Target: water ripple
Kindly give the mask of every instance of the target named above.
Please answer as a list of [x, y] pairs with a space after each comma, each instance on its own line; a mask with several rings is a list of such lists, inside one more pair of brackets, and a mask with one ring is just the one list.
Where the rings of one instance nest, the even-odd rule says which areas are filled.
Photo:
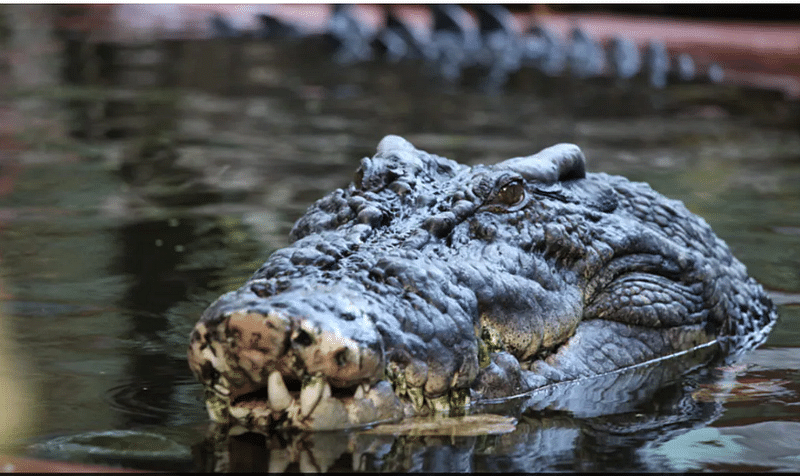
[[185, 470], [192, 457], [190, 448], [167, 437], [156, 433], [134, 430], [107, 430], [60, 436], [33, 444], [29, 449], [35, 456], [44, 458], [76, 460], [115, 466], [145, 469], [150, 468], [157, 468], [161, 470]]
[[207, 417], [200, 384], [186, 376], [168, 384], [142, 381], [130, 382], [113, 387], [106, 391], [104, 398], [114, 410], [126, 416], [130, 423], [141, 424], [167, 424], [172, 425], [189, 424], [204, 421]]

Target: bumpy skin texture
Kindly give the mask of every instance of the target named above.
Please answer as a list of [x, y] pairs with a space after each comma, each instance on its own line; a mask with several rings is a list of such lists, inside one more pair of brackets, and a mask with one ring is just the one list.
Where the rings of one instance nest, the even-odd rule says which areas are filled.
[[647, 185], [604, 174], [585, 173], [584, 157], [577, 145], [559, 144], [530, 157], [513, 158], [495, 165], [470, 167], [418, 150], [399, 136], [384, 137], [374, 157], [364, 158], [349, 189], [337, 190], [315, 203], [291, 230], [292, 246], [276, 251], [241, 289], [224, 295], [207, 309], [191, 335], [189, 365], [206, 388], [210, 418], [260, 432], [280, 428], [323, 429], [344, 428], [429, 412], [460, 408], [472, 402], [512, 396], [549, 384], [605, 373], [716, 341], [728, 353], [761, 343], [777, 317], [772, 303], [708, 225], [678, 202], [659, 195]]

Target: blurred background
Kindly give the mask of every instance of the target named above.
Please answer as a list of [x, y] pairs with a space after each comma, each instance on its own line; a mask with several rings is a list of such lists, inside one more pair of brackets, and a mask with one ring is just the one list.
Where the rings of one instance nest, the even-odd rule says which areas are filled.
[[[800, 7], [793, 5], [464, 5], [62, 5], [0, 5], [0, 452], [5, 470], [63, 471], [61, 464], [165, 470], [217, 469], [360, 470], [799, 470], [800, 330]], [[529, 415], [510, 435], [420, 440], [409, 437], [338, 435], [348, 445], [249, 441], [222, 448], [206, 441], [208, 425], [201, 391], [184, 362], [189, 332], [204, 308], [221, 293], [238, 287], [274, 250], [287, 244], [292, 223], [323, 194], [348, 185], [357, 166], [386, 134], [400, 134], [421, 149], [472, 165], [530, 154], [558, 142], [575, 142], [585, 151], [590, 168], [646, 182], [705, 218], [779, 305], [780, 321], [767, 342], [738, 367], [714, 371], [649, 401], [600, 422], [570, 415]]]

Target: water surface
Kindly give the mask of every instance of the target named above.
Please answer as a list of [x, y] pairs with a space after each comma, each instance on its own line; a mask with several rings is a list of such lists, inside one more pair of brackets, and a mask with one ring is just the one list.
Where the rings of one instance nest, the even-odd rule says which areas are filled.
[[[519, 75], [505, 91], [488, 94], [471, 85], [445, 88], [416, 71], [397, 71], [372, 65], [347, 70], [324, 61], [292, 62], [289, 54], [250, 71], [249, 82], [220, 84], [216, 63], [205, 64], [210, 79], [138, 82], [121, 75], [103, 85], [59, 80], [50, 88], [11, 93], [2, 105], [7, 114], [28, 118], [3, 136], [1, 172], [7, 185], [0, 197], [0, 273], [6, 354], [14, 363], [5, 376], [25, 390], [26, 436], [7, 443], [5, 449], [31, 456], [150, 469], [411, 470], [535, 471], [540, 470], [800, 470], [800, 176], [800, 119], [797, 106], [766, 93], [698, 84], [650, 91], [637, 84], [608, 84]], [[210, 432], [201, 392], [185, 361], [188, 334], [204, 308], [221, 293], [238, 288], [274, 249], [287, 245], [290, 226], [316, 198], [349, 182], [362, 157], [371, 156], [383, 135], [401, 134], [421, 149], [466, 163], [489, 163], [532, 153], [558, 142], [575, 142], [586, 152], [589, 168], [644, 181], [706, 219], [779, 304], [779, 321], [766, 344], [734, 365], [681, 366], [680, 379], [666, 374], [667, 363], [642, 370], [641, 382], [619, 393], [599, 394], [596, 406], [526, 411], [511, 428], [428, 436], [345, 432], [279, 438], [250, 435], [221, 441]], [[644, 383], [659, 371], [665, 375], [656, 386]]]

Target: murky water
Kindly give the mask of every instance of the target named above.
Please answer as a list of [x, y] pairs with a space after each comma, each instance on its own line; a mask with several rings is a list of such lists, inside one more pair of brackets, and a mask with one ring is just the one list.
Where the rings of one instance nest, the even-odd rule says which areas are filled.
[[[472, 86], [442, 88], [416, 70], [396, 71], [382, 65], [344, 69], [322, 61], [294, 62], [292, 54], [274, 57], [274, 69], [250, 69], [250, 83], [220, 86], [219, 65], [210, 60], [190, 88], [164, 84], [138, 88], [119, 78], [101, 87], [62, 83], [32, 92], [10, 95], [3, 103], [3, 112], [24, 126], [3, 135], [0, 207], [0, 273], [6, 357], [12, 361], [3, 376], [25, 395], [20, 410], [25, 417], [24, 436], [6, 438], [5, 449], [30, 456], [151, 469], [214, 469], [446, 471], [627, 470], [800, 470], [800, 196], [800, 118], [798, 107], [766, 94], [702, 85], [684, 85], [653, 92], [636, 85], [615, 85], [520, 75], [504, 93], [485, 94]], [[288, 231], [307, 206], [327, 192], [347, 185], [362, 156], [371, 156], [380, 138], [389, 133], [404, 135], [419, 148], [466, 163], [492, 162], [532, 153], [557, 142], [577, 142], [588, 156], [590, 170], [620, 174], [646, 182], [705, 218], [778, 301], [780, 320], [766, 344], [732, 367], [697, 364], [670, 375], [671, 364], [651, 366], [632, 376], [618, 393], [598, 392], [595, 406], [571, 407], [569, 390], [548, 397], [560, 407], [526, 411], [512, 428], [479, 425], [484, 431], [402, 435], [350, 432], [277, 437], [249, 436], [227, 438], [209, 432], [201, 393], [184, 360], [188, 333], [207, 304], [223, 292], [237, 288], [274, 249], [286, 245]]]

